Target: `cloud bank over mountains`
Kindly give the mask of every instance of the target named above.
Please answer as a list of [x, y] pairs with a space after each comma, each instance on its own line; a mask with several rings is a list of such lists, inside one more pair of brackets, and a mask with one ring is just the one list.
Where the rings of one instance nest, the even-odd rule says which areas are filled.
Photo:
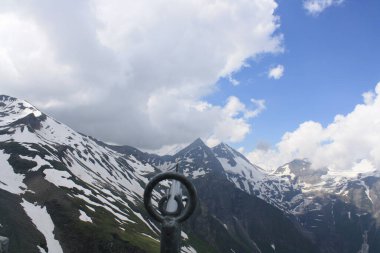
[[274, 35], [279, 25], [278, 17], [274, 13], [277, 7], [275, 0], [175, 1], [171, 0], [151, 1], [92, 0], [84, 1], [1, 1], [0, 6], [0, 79], [3, 93], [26, 99], [60, 120], [85, 133], [96, 136], [106, 141], [153, 149], [165, 144], [184, 143], [200, 136], [212, 143], [219, 141], [238, 141], [243, 139], [250, 130], [249, 119], [256, 116], [264, 107], [264, 101], [252, 100], [252, 104], [244, 104], [236, 97], [230, 97], [221, 105], [210, 104], [203, 98], [215, 91], [217, 81], [221, 78], [229, 78], [246, 64], [246, 60], [260, 54], [281, 52], [282, 35]]
[[312, 121], [308, 121], [301, 124], [295, 131], [285, 133], [280, 141], [274, 149], [268, 148], [257, 149], [247, 155], [252, 162], [269, 170], [274, 169], [294, 159], [309, 159], [315, 169], [327, 167], [334, 173], [342, 175], [368, 172], [380, 167], [380, 81], [376, 86], [375, 91], [370, 91], [363, 94], [363, 103], [356, 105], [352, 112], [345, 115], [336, 115], [334, 121], [325, 127], [318, 122]]

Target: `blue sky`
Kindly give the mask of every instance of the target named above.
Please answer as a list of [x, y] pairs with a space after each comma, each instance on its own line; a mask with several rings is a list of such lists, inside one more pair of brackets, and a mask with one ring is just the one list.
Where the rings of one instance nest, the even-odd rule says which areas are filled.
[[[280, 18], [280, 27], [278, 31], [284, 35], [284, 52], [276, 54], [267, 54], [249, 61], [250, 67], [244, 68], [232, 77], [241, 83], [237, 86], [232, 86], [227, 79], [220, 80], [217, 92], [211, 95], [208, 100], [214, 103], [221, 101], [232, 94], [240, 98], [243, 102], [248, 103], [251, 97], [262, 99], [266, 100], [266, 110], [256, 118], [252, 119], [252, 130], [243, 142], [231, 144], [237, 148], [242, 146], [247, 150], [252, 150], [258, 143], [262, 142], [273, 145], [280, 141], [283, 134], [288, 131], [293, 131], [303, 122], [311, 120], [319, 122], [325, 126], [333, 121], [336, 114], [346, 114], [352, 111], [355, 106], [363, 101], [361, 94], [374, 89], [376, 84], [380, 79], [380, 14], [380, 2], [373, 0], [357, 1], [349, 0], [338, 6], [333, 6], [325, 10], [317, 16], [309, 15], [299, 1], [288, 1], [280, 0], [276, 13]], [[284, 75], [277, 80], [267, 78], [268, 69], [281, 63], [285, 68]]]

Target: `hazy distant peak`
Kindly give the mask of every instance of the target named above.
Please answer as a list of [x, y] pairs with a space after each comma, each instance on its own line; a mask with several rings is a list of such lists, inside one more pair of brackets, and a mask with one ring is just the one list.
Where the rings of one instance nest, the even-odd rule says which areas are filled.
[[196, 149], [205, 150], [209, 150], [210, 148], [205, 144], [201, 138], [198, 138], [184, 148], [175, 154], [175, 156], [177, 156], [191, 151]]
[[198, 137], [198, 138], [191, 143], [190, 146], [207, 146], [203, 141], [202, 139]]

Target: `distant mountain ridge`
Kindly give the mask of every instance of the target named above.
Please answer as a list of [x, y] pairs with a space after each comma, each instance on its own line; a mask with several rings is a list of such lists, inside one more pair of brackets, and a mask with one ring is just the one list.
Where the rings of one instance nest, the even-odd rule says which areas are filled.
[[[142, 206], [142, 195], [146, 184], [153, 175], [172, 168], [178, 163], [186, 175], [197, 187], [200, 203], [194, 215], [184, 226], [182, 252], [322, 252], [358, 252], [364, 242], [365, 234], [370, 253], [380, 252], [380, 231], [377, 227], [380, 207], [380, 176], [376, 173], [349, 178], [327, 178], [328, 170], [312, 170], [307, 160], [295, 160], [270, 173], [251, 163], [240, 153], [224, 143], [210, 148], [199, 138], [175, 154], [162, 156], [148, 153], [129, 146], [113, 146], [77, 132], [50, 117], [25, 101], [0, 94], [0, 236], [10, 237], [10, 251], [18, 252], [158, 252], [159, 224], [150, 219]], [[155, 193], [154, 202], [165, 190], [161, 188]]]

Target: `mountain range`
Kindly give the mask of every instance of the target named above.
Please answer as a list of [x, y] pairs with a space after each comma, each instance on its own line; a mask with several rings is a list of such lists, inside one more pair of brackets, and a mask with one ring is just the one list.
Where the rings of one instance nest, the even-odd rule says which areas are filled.
[[[380, 174], [378, 170], [367, 174], [339, 175], [327, 168], [315, 169], [307, 159], [294, 160], [272, 171], [267, 171], [253, 164], [242, 154], [223, 143], [211, 148], [199, 139], [172, 155], [151, 154], [130, 146], [111, 145], [76, 131], [39, 110], [28, 102], [10, 96], [0, 95], [0, 236], [9, 238], [9, 252], [83, 253], [88, 252], [159, 252], [160, 224], [151, 219], [143, 207], [143, 197], [144, 187], [153, 176], [161, 172], [171, 170], [178, 164], [197, 189], [199, 200], [195, 213], [183, 226], [181, 251], [185, 253], [227, 252], [236, 253], [273, 253], [380, 253]], [[166, 181], [154, 193], [153, 203], [156, 203], [169, 185]]]

